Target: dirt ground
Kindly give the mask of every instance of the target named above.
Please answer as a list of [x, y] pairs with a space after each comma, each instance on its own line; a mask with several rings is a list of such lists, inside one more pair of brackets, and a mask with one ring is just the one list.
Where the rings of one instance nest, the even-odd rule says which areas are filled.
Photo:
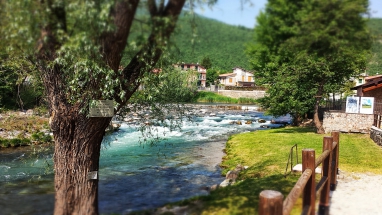
[[377, 175], [369, 173], [351, 173], [341, 172], [338, 178], [338, 182], [336, 190], [331, 193], [331, 199], [329, 213], [331, 215], [360, 215], [364, 214], [371, 215], [382, 215], [381, 205], [382, 201], [382, 175]]

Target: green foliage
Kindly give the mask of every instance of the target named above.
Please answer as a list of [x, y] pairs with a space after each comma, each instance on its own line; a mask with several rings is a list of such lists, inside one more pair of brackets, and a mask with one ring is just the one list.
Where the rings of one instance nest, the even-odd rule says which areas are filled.
[[13, 71], [3, 67], [0, 64], [0, 106], [3, 107], [12, 108], [14, 107], [15, 95], [17, 91], [17, 85], [16, 85], [18, 78], [17, 74], [13, 72]]
[[221, 103], [240, 104], [257, 104], [257, 100], [248, 98], [237, 98], [239, 99], [223, 96], [213, 92], [201, 91], [199, 91], [196, 96], [195, 98], [195, 102], [214, 103]]
[[190, 102], [193, 98], [197, 90], [197, 86], [195, 81], [197, 76], [196, 72], [191, 70], [182, 70], [176, 69], [172, 66], [168, 66], [163, 68], [160, 72], [156, 73], [151, 73], [146, 76], [142, 81], [141, 89], [136, 92], [132, 98], [131, 103], [153, 104], [153, 105], [169, 103], [179, 103]]
[[367, 73], [370, 75], [382, 74], [382, 23], [382, 19], [380, 18], [373, 18], [368, 21], [368, 25], [372, 34], [373, 38], [372, 53], [372, 55], [367, 66]]
[[220, 72], [220, 70], [215, 67], [214, 67], [207, 69], [206, 76], [206, 80], [207, 86], [211, 85], [215, 85], [218, 84], [218, 79]]
[[204, 57], [201, 62], [200, 65], [201, 65], [208, 70], [209, 69], [212, 67], [211, 59], [208, 57]]
[[48, 143], [52, 141], [52, 137], [48, 134], [46, 134], [43, 132], [36, 132], [31, 135], [31, 140], [39, 143]]
[[[33, 80], [39, 80], [47, 74], [40, 74], [41, 70], [54, 70], [58, 68], [62, 71], [60, 75], [62, 79], [66, 80], [64, 85], [60, 86], [62, 91], [65, 91], [68, 101], [74, 103], [99, 96], [100, 93], [104, 98], [108, 98], [113, 91], [113, 87], [118, 84], [118, 80], [111, 79], [110, 70], [106, 65], [102, 63], [102, 55], [99, 53], [100, 47], [97, 43], [102, 32], [111, 30], [114, 28], [110, 21], [109, 12], [114, 3], [110, 1], [46, 1], [40, 2], [39, 1], [8, 1], [2, 4], [4, 10], [2, 14], [2, 20], [8, 20], [2, 23], [1, 30], [2, 39], [7, 45], [5, 49], [1, 49], [0, 53], [6, 53], [5, 64], [14, 71], [22, 71], [25, 77], [33, 76]], [[36, 56], [41, 50], [42, 45], [50, 40], [49, 32], [54, 36], [56, 44], [60, 44], [54, 56], [50, 53], [43, 53], [55, 60], [45, 62], [37, 61]], [[27, 89], [25, 92], [24, 99], [29, 98], [41, 97], [41, 90]], [[52, 26], [48, 31], [41, 31], [41, 27]], [[102, 89], [95, 86], [95, 82], [101, 83]], [[60, 16], [65, 16], [64, 23]], [[36, 68], [39, 64], [40, 68]]]
[[289, 113], [298, 118], [309, 112], [313, 111], [317, 100], [329, 93], [337, 92], [346, 80], [351, 76], [365, 71], [371, 42], [369, 32], [366, 25], [367, 20], [361, 15], [367, 12], [367, 0], [349, 1], [337, 1], [320, 0], [298, 1], [270, 0], [267, 5], [265, 11], [261, 13], [257, 19], [258, 23], [255, 29], [255, 43], [248, 48], [248, 52], [251, 57], [251, 64], [255, 70], [256, 82], [269, 85], [268, 95], [262, 100], [262, 104], [274, 115], [281, 115]]
[[203, 67], [203, 60], [210, 60], [212, 66], [223, 70], [230, 71], [237, 66], [244, 68], [249, 68], [248, 58], [245, 54], [245, 44], [251, 42], [252, 30], [241, 26], [235, 26], [229, 25], [197, 15], [190, 15], [186, 14], [181, 17], [177, 26], [176, 31], [171, 41], [175, 44], [176, 48], [171, 51], [174, 55], [177, 62], [195, 63], [199, 62]]

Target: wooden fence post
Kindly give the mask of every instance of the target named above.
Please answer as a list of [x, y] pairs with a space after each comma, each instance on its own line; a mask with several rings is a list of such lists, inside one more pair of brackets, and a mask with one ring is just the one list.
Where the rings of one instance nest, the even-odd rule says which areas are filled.
[[280, 192], [271, 190], [265, 190], [260, 193], [259, 204], [259, 215], [282, 215], [283, 211], [283, 196]]
[[330, 190], [333, 191], [335, 191], [337, 184], [337, 178], [339, 162], [339, 135], [340, 135], [339, 131], [334, 131], [332, 132], [333, 142], [337, 143], [335, 147], [333, 148], [332, 161], [332, 169], [330, 181], [331, 182], [330, 186]]
[[331, 151], [330, 152], [329, 155], [325, 158], [322, 164], [322, 178], [326, 180], [327, 179], [326, 183], [323, 186], [322, 190], [321, 190], [319, 207], [318, 214], [321, 215], [329, 215], [329, 203], [330, 183], [331, 173], [332, 153], [333, 137], [324, 137], [323, 142], [323, 152], [327, 150]]
[[315, 215], [315, 201], [316, 197], [315, 188], [315, 150], [313, 149], [303, 149], [302, 152], [302, 171], [303, 173], [306, 169], [310, 169], [312, 170], [312, 174], [307, 183], [304, 189], [303, 194], [303, 211], [306, 211], [308, 207], [309, 209], [309, 215]]

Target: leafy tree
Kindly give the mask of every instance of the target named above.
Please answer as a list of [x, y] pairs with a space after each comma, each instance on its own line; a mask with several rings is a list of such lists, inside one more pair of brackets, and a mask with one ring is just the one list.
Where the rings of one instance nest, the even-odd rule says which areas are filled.
[[[98, 179], [89, 179], [89, 172], [98, 171], [101, 142], [112, 117], [89, 117], [88, 110], [93, 100], [114, 100], [114, 113], [121, 111], [132, 98], [141, 84], [145, 82], [147, 87], [153, 86], [147, 79], [156, 77], [148, 74], [156, 68], [160, 68], [166, 61], [167, 45], [186, 0], [157, 1], [153, 0], [142, 1], [136, 0], [98, 0], [78, 1], [72, 0], [64, 1], [60, 0], [38, 1], [28, 0], [22, 1], [0, 0], [1, 43], [8, 46], [1, 46], [1, 53], [6, 53], [6, 63], [14, 68], [26, 68], [42, 79], [51, 114], [50, 125], [54, 135], [55, 147], [54, 155], [55, 183], [55, 207], [54, 214], [98, 214]], [[137, 20], [149, 31], [149, 35], [141, 34], [136, 41], [127, 40], [135, 32], [140, 32], [138, 28], [133, 30], [137, 11], [147, 12], [149, 18]], [[216, 2], [213, 0], [203, 1], [190, 1], [187, 6], [192, 8], [195, 2]], [[158, 101], [152, 97], [158, 94], [149, 96], [142, 102]], [[146, 102], [147, 107], [162, 109]], [[121, 62], [124, 53], [130, 57]]]
[[269, 108], [269, 112], [275, 115], [280, 115], [289, 113], [293, 115], [296, 122], [309, 111], [314, 111], [314, 120], [318, 133], [324, 132], [318, 116], [319, 105], [325, 95], [340, 87], [351, 75], [360, 73], [365, 70], [371, 42], [369, 33], [366, 24], [367, 20], [363, 15], [367, 13], [368, 0], [311, 0], [307, 1], [275, 0], [269, 0], [265, 10], [257, 19], [259, 24], [255, 28], [255, 40], [256, 44], [249, 47], [248, 52], [252, 57], [251, 62], [256, 72], [255, 75], [258, 81], [269, 85], [268, 96], [262, 100], [264, 105]]
[[209, 69], [212, 67], [211, 59], [207, 56], [208, 57], [204, 57], [201, 62], [201, 65], [208, 70]]
[[206, 82], [208, 85], [215, 84], [218, 79], [219, 75], [219, 69], [215, 67], [214, 67], [207, 69], [206, 76]]

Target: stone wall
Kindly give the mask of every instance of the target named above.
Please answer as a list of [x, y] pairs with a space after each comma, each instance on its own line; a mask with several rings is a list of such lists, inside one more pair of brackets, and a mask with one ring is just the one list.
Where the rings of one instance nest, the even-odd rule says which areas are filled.
[[377, 145], [382, 146], [382, 130], [380, 128], [373, 126], [372, 125], [370, 132], [370, 137]]
[[335, 130], [337, 130], [341, 132], [354, 132], [369, 133], [372, 126], [373, 125], [374, 115], [370, 114], [356, 114], [352, 113], [330, 112], [326, 112], [324, 113], [323, 122], [323, 127], [326, 133], [329, 133]]
[[265, 95], [265, 91], [244, 91], [226, 90], [220, 90], [219, 89], [218, 94], [222, 94], [221, 95], [233, 98], [241, 98], [239, 97], [246, 98], [250, 98], [254, 99], [263, 98]]

